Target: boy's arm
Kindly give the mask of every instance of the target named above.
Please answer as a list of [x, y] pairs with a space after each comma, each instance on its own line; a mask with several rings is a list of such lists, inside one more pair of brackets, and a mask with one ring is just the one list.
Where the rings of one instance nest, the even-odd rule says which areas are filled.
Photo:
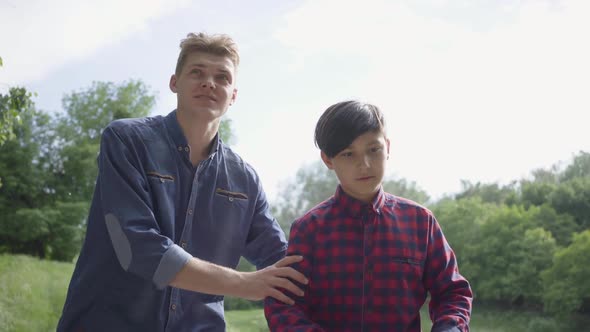
[[310, 278], [313, 264], [312, 251], [312, 243], [308, 235], [313, 233], [310, 223], [304, 223], [296, 220], [292, 225], [289, 238], [287, 255], [299, 255], [303, 256], [303, 260], [290, 266], [292, 267], [307, 277], [309, 281], [307, 285], [296, 283], [305, 292], [304, 296], [296, 296], [287, 291], [285, 291], [288, 296], [295, 300], [295, 304], [291, 305], [285, 304], [269, 297], [265, 299], [265, 306], [264, 311], [270, 331], [277, 332], [297, 331], [298, 332], [319, 332], [324, 331], [321, 327], [310, 319], [310, 297], [308, 293], [312, 282]]
[[441, 229], [434, 216], [430, 216], [429, 221], [428, 249], [424, 273], [425, 276], [424, 281], [425, 287], [429, 290], [431, 297], [429, 305], [430, 316], [433, 323], [432, 332], [468, 332], [471, 311], [472, 297], [472, 292], [468, 282], [459, 272], [455, 254], [447, 242]]

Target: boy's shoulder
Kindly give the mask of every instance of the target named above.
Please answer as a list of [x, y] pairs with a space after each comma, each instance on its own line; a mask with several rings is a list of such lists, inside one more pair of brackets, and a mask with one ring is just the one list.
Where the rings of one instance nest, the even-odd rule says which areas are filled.
[[409, 210], [415, 210], [417, 214], [432, 216], [433, 212], [428, 208], [421, 204], [414, 201], [410, 199], [399, 196], [394, 195], [390, 193], [385, 192], [385, 200], [386, 198], [385, 205], [386, 205], [394, 210], [402, 211]]
[[326, 219], [327, 215], [333, 212], [334, 205], [335, 203], [334, 196], [331, 197], [316, 205], [294, 221], [293, 224], [296, 225], [306, 224], [321, 221]]

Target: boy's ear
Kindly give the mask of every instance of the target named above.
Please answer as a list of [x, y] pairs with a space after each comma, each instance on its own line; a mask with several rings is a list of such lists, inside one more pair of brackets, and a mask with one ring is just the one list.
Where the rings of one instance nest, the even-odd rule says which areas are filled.
[[387, 159], [389, 159], [390, 151], [390, 140], [388, 139], [386, 139], [387, 155]]
[[333, 166], [331, 158], [329, 158], [322, 150], [321, 154], [321, 158], [324, 163], [328, 169], [333, 170]]

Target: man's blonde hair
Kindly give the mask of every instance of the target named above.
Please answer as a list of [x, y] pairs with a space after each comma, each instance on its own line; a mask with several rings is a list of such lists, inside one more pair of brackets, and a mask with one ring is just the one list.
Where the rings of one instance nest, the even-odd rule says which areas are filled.
[[209, 35], [202, 32], [197, 34], [193, 33], [189, 33], [186, 38], [181, 40], [180, 45], [181, 50], [177, 62], [175, 73], [178, 77], [180, 74], [188, 56], [193, 53], [198, 52], [227, 57], [233, 62], [235, 68], [237, 69], [239, 62], [239, 57], [237, 45], [232, 38], [224, 34], [217, 34]]

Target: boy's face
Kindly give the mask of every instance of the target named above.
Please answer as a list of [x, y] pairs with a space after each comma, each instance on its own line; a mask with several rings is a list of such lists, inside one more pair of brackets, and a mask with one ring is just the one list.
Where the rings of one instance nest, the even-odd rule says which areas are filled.
[[235, 86], [235, 68], [233, 63], [229, 58], [201, 52], [196, 52], [188, 55], [185, 63], [179, 75], [172, 75], [170, 82], [170, 89], [177, 94], [178, 106], [178, 111], [194, 113], [195, 116], [202, 117], [207, 121], [212, 121], [221, 117], [235, 100], [237, 93]]
[[389, 140], [385, 138], [383, 132], [380, 131], [376, 132], [368, 132], [358, 137], [352, 142], [350, 146], [341, 151], [334, 157], [330, 158], [322, 152], [321, 155], [322, 159], [328, 168], [334, 170], [344, 191], [349, 195], [364, 202], [370, 202], [379, 189], [384, 176], [385, 167], [389, 154], [389, 148], [390, 144]]

